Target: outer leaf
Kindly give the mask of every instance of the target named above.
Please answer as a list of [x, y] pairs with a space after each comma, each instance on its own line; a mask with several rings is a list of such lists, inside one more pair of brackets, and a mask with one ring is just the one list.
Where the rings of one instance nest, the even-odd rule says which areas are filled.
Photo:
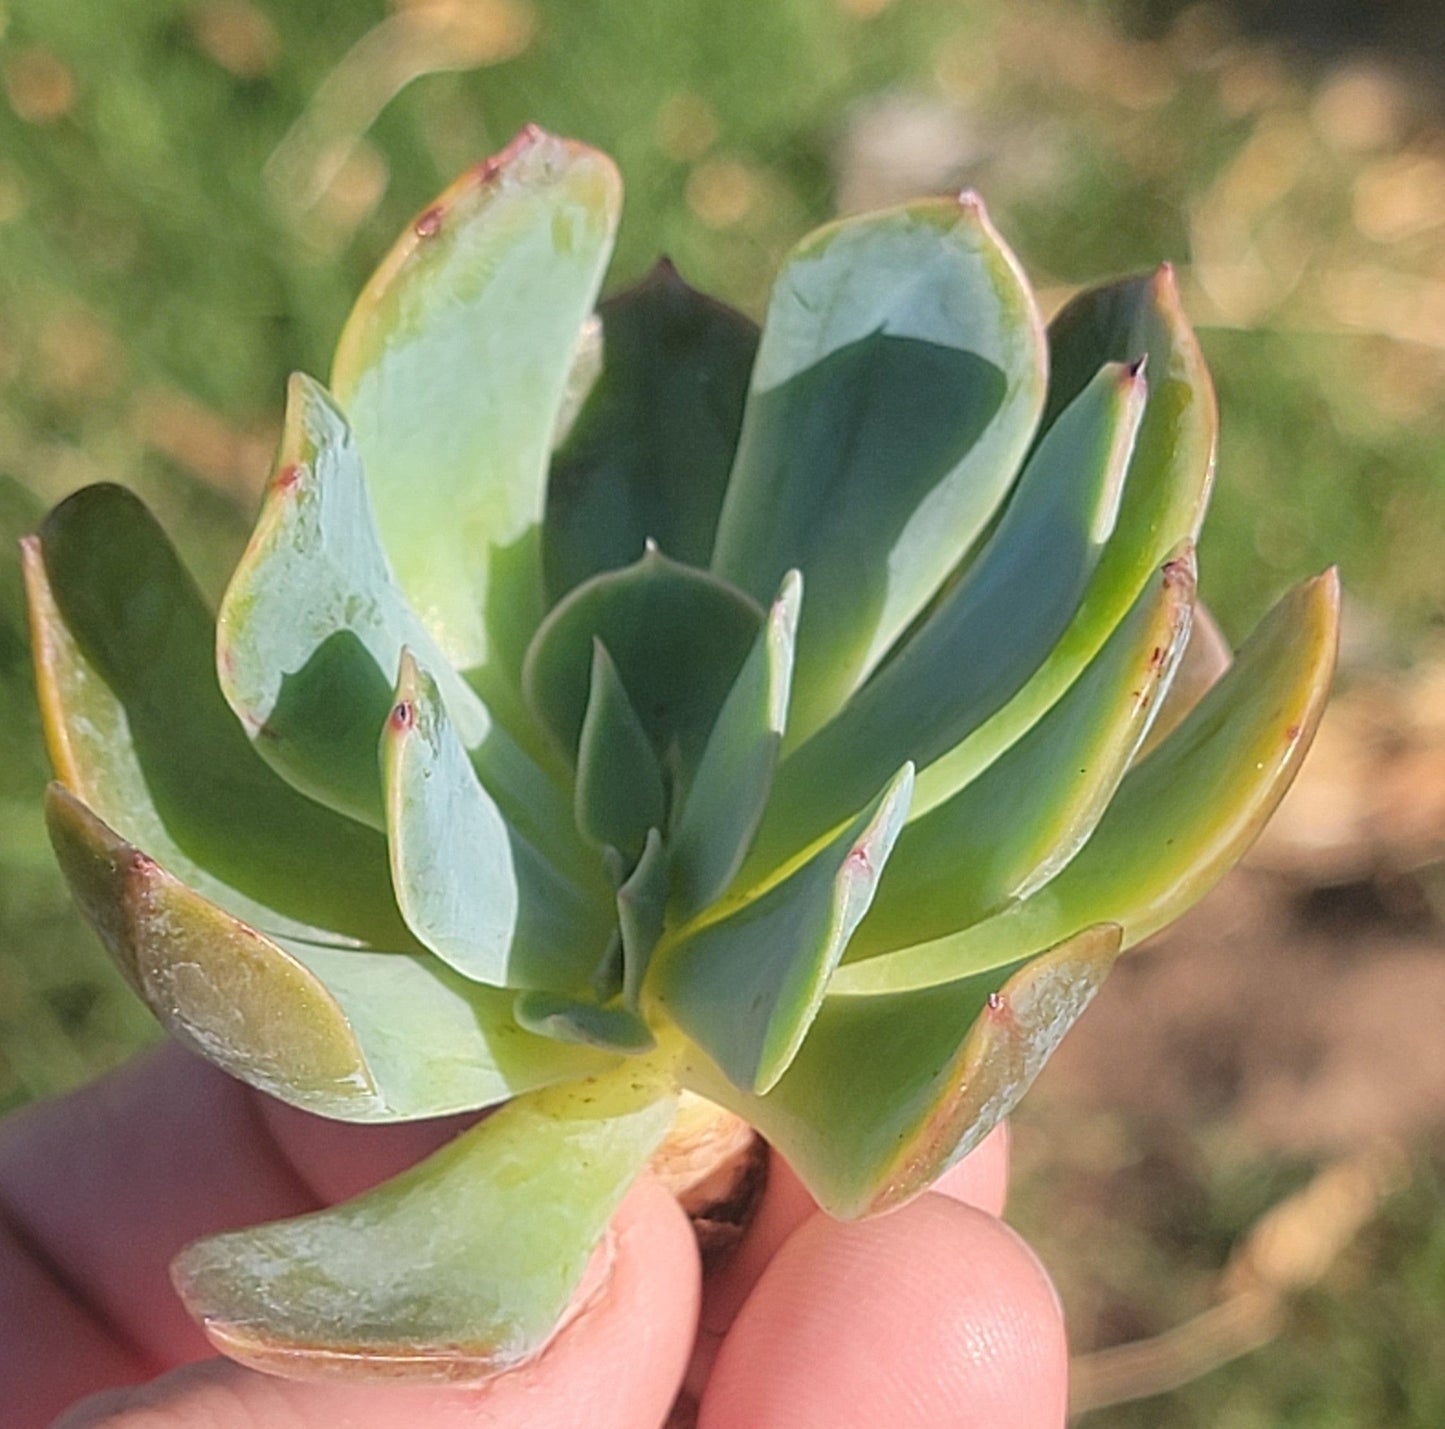
[[975, 196], [932, 200], [836, 223], [808, 236], [794, 252], [776, 282], [752, 379], [737, 458], [719, 524], [713, 568], [762, 601], [792, 567], [801, 569], [811, 595], [802, 619], [790, 744], [800, 742], [838, 709], [924, 605], [984, 528], [1010, 485], [1029, 443], [1043, 400], [1045, 366], [1041, 327], [1027, 284]]
[[52, 765], [60, 779], [124, 837], [141, 845], [227, 910], [272, 931], [397, 947], [412, 945], [390, 892], [384, 841], [378, 834], [313, 803], [294, 791], [259, 758], [232, 716], [216, 683], [211, 614], [163, 533], [137, 498], [118, 486], [94, 486], [77, 493], [53, 510], [24, 556], [38, 689]]
[[1190, 630], [1195, 582], [1193, 551], [1186, 551], [1149, 584], [1094, 661], [1044, 718], [962, 791], [905, 826], [871, 910], [848, 947], [850, 961], [939, 937], [969, 926], [1046, 883], [1079, 851], [1104, 814], [1178, 668]]
[[589, 899], [562, 878], [506, 823], [476, 777], [432, 678], [407, 654], [382, 746], [393, 884], [405, 918], [419, 939], [459, 972], [492, 985], [516, 988], [577, 989], [585, 986], [609, 939], [611, 918], [605, 901]]
[[698, 927], [683, 930], [658, 950], [648, 981], [649, 992], [663, 1011], [744, 1091], [765, 1093], [781, 1076], [801, 1045], [849, 939], [867, 910], [906, 813], [914, 779], [911, 766], [904, 766], [874, 804], [837, 838], [791, 874], [740, 907]]
[[589, 694], [593, 641], [600, 639], [616, 663], [622, 680], [658, 754], [666, 757], [676, 743], [685, 768], [695, 765], [710, 729], [764, 618], [761, 609], [747, 597], [706, 572], [672, 562], [651, 546], [635, 565], [595, 577], [577, 588], [547, 616], [526, 655], [523, 689], [531, 706], [569, 758], [577, 748]]
[[259, 523], [221, 604], [217, 636], [218, 663], [225, 695], [263, 753], [290, 781], [316, 798], [382, 828], [385, 822], [377, 750], [403, 648], [411, 648], [440, 682], [447, 710], [489, 789], [520, 828], [569, 863], [578, 864], [583, 851], [574, 834], [565, 794], [495, 723], [475, 692], [456, 675], [393, 577], [375, 525], [358, 449], [344, 418], [320, 385], [298, 374], [289, 388], [286, 430]]
[[86, 916], [136, 991], [172, 1034], [233, 1075], [285, 1101], [322, 1115], [354, 1121], [386, 1121], [431, 1116], [485, 1106], [540, 1085], [588, 1073], [608, 1064], [600, 1055], [535, 1037], [511, 1020], [511, 996], [466, 982], [428, 956], [322, 947], [293, 940], [283, 944], [256, 931], [182, 884], [146, 854], [118, 836], [62, 786], [54, 784], [47, 798], [47, 821], [62, 870]]
[[856, 963], [840, 972], [835, 985], [840, 992], [889, 991], [936, 982], [1012, 960], [1020, 946], [1040, 946], [1101, 920], [1122, 924], [1126, 949], [1171, 921], [1205, 893], [1252, 842], [1292, 782], [1322, 713], [1334, 667], [1338, 624], [1338, 579], [1332, 571], [1295, 589], [1263, 620], [1228, 672], [1163, 744], [1124, 779], [1104, 818], [1083, 850], [1056, 878], [1024, 900], [960, 934]]
[[834, 1216], [848, 1218], [890, 1210], [920, 1192], [976, 1146], [1018, 1103], [1056, 1046], [1097, 992], [1119, 949], [1120, 930], [1106, 925], [1086, 931], [1049, 952], [936, 987], [869, 997], [828, 996], [798, 1055], [775, 1088], [762, 1098], [743, 1096], [717, 1070], [696, 1057], [683, 1071], [685, 1083], [747, 1118], [786, 1157], [820, 1205]]
[[608, 1220], [671, 1122], [675, 1101], [649, 1086], [637, 1092], [602, 1082], [545, 1092], [514, 1102], [410, 1170], [352, 1201], [296, 1219], [213, 1237], [186, 1248], [172, 1267], [177, 1288], [218, 1349], [248, 1365], [293, 1377], [405, 1379], [458, 1384], [479, 1382], [536, 1354], [551, 1338], [579, 1287]]
[[[911, 637], [826, 728], [784, 761], [750, 867], [763, 870], [834, 828], [892, 766], [907, 758], [924, 767], [948, 751], [1024, 686], [1070, 622], [1111, 529], [1145, 397], [1145, 379], [1133, 370], [1106, 366], [1081, 394], [1031, 460], [999, 525], [980, 555]], [[809, 588], [810, 606], [819, 595]]]
[[767, 803], [787, 717], [797, 625], [802, 594], [801, 577], [793, 571], [784, 580], [783, 587], [716, 720], [671, 840], [674, 912], [680, 920], [692, 916], [724, 892], [740, 868]]
[[1150, 392], [1129, 469], [1115, 529], [1073, 619], [1028, 683], [1002, 708], [948, 754], [920, 772], [917, 808], [922, 812], [968, 782], [1049, 708], [1093, 657], [1153, 573], [1183, 541], [1197, 539], [1213, 479], [1217, 413], [1212, 382], [1196, 338], [1182, 310], [1172, 269], [1166, 265], [1153, 274], [1124, 279], [1082, 292], [1058, 314], [1049, 327], [1050, 389], [1041, 442], [1104, 362], [1146, 360]]
[[615, 847], [633, 864], [640, 857], [650, 829], [664, 826], [667, 808], [667, 792], [658, 756], [604, 644], [596, 639], [593, 650], [590, 691], [579, 740], [575, 798], [575, 818], [580, 832], [593, 843]]
[[610, 160], [594, 150], [528, 128], [504, 151], [455, 183], [394, 248], [360, 297], [338, 343], [331, 386], [355, 428], [384, 545], [403, 588], [454, 664], [465, 670], [492, 662], [497, 642], [512, 669], [541, 608], [541, 579], [538, 542], [551, 440], [583, 323], [592, 308], [611, 247], [621, 200], [620, 180]]
[[630, 563], [649, 538], [674, 559], [704, 568], [710, 560], [717, 518], [734, 455], [757, 338], [757, 327], [742, 315], [691, 289], [664, 258], [641, 284], [601, 305], [602, 342], [601, 371], [565, 441], [553, 457], [543, 531], [543, 558], [549, 597], [552, 603], [588, 577]]

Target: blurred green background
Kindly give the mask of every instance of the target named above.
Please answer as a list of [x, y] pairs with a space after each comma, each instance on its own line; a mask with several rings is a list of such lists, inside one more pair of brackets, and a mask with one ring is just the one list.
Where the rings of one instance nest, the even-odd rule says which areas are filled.
[[[288, 370], [322, 373], [351, 297], [399, 228], [451, 177], [532, 120], [613, 152], [630, 187], [614, 278], [623, 283], [667, 251], [690, 280], [758, 313], [778, 259], [807, 228], [838, 212], [968, 183], [981, 191], [1052, 309], [1080, 281], [1172, 258], [1215, 369], [1225, 418], [1218, 494], [1201, 549], [1205, 592], [1236, 639], [1287, 582], [1338, 559], [1350, 593], [1348, 660], [1359, 670], [1411, 668], [1432, 653], [1445, 602], [1445, 154], [1438, 100], [1445, 28], [1435, 3], [1181, 5], [1168, 0], [627, 0], [0, 0], [0, 806], [0, 1110], [77, 1084], [155, 1035], [71, 910], [52, 869], [37, 811], [45, 770], [31, 703], [12, 542], [48, 503], [95, 479], [129, 483], [151, 502], [214, 593], [240, 548], [266, 472]], [[1426, 1126], [1407, 1138], [1413, 1169], [1252, 1355], [1170, 1394], [1088, 1417], [1089, 1424], [1235, 1426], [1445, 1424], [1445, 1233]], [[1157, 1333], [1217, 1299], [1229, 1251], [1277, 1198], [1309, 1181], [1310, 1159], [1199, 1133], [1184, 1156], [1149, 1145], [1123, 1159], [1173, 1155], [1185, 1189], [1166, 1179], [1150, 1214], [1093, 1218], [1087, 1255], [1068, 1234], [1081, 1122], [1045, 1112], [1022, 1128], [1019, 1216], [1061, 1280], [1080, 1350]], [[1100, 1314], [1088, 1278], [1107, 1261], [1114, 1314]]]

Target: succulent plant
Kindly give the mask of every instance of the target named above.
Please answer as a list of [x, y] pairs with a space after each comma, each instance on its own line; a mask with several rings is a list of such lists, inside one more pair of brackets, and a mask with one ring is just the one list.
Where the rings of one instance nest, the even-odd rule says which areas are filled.
[[1332, 671], [1338, 591], [1330, 573], [1287, 594], [1232, 661], [1196, 606], [1193, 546], [1211, 483], [1216, 415], [1208, 375], [1167, 268], [1082, 291], [1045, 330], [1022, 272], [971, 193], [838, 221], [803, 240], [780, 271], [762, 330], [660, 267], [593, 313], [620, 207], [619, 177], [602, 154], [530, 129], [420, 215], [365, 290], [341, 335], [329, 389], [298, 375], [261, 517], [215, 620], [155, 520], [119, 486], [86, 488], [55, 509], [24, 551], [40, 691], [53, 765], [48, 827], [74, 895], [140, 996], [181, 1041], [261, 1090], [325, 1116], [367, 1123], [500, 1107], [400, 1178], [332, 1210], [193, 1244], [175, 1264], [178, 1289], [224, 1352], [276, 1372], [477, 1379], [522, 1361], [555, 1332], [612, 1212], [695, 1094], [744, 1118], [788, 1159], [824, 1208], [843, 1218], [887, 1211], [925, 1188], [1007, 1114], [1125, 949], [1175, 918], [1238, 857], [1284, 792], [1312, 735]]

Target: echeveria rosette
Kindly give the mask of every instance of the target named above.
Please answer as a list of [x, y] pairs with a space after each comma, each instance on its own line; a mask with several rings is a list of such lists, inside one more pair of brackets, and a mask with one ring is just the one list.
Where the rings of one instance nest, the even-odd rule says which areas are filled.
[[1313, 732], [1332, 669], [1338, 592], [1330, 574], [1289, 593], [1234, 660], [1196, 610], [1193, 546], [1210, 485], [1216, 416], [1208, 377], [1167, 269], [1082, 292], [1045, 331], [1022, 274], [975, 197], [931, 199], [837, 223], [803, 240], [779, 276], [762, 331], [660, 268], [593, 314], [618, 215], [621, 184], [602, 154], [530, 130], [425, 211], [379, 270], [344, 329], [330, 384], [293, 379], [280, 454], [256, 532], [214, 620], [157, 524], [119, 487], [90, 487], [54, 510], [25, 552], [41, 698], [56, 776], [47, 811], [57, 854], [80, 903], [137, 991], [178, 1038], [257, 1088], [331, 1118], [381, 1122], [501, 1105], [500, 1110], [406, 1175], [333, 1211], [199, 1242], [177, 1260], [179, 1290], [225, 1352], [280, 1373], [480, 1378], [534, 1354], [562, 1319], [615, 1205], [666, 1136], [681, 1092], [701, 1093], [760, 1128], [834, 1215], [883, 1212], [925, 1188], [1008, 1112], [1125, 948], [1175, 918], [1237, 858], [1283, 793]]

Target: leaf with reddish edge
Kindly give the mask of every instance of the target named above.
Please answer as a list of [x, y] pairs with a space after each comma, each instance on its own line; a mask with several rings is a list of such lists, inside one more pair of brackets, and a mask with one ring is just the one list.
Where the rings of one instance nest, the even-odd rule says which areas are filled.
[[633, 1060], [612, 1074], [520, 1097], [406, 1172], [349, 1201], [306, 1216], [210, 1237], [183, 1249], [171, 1268], [174, 1283], [216, 1347], [243, 1364], [295, 1378], [478, 1384], [539, 1354], [567, 1319], [612, 1214], [672, 1122], [677, 1098]]
[[1204, 603], [1196, 603], [1188, 641], [1180, 665], [1145, 739], [1135, 757], [1135, 762], [1143, 761], [1181, 723], [1228, 669], [1233, 660], [1233, 653], [1225, 635]]
[[526, 639], [542, 613], [543, 593], [539, 539], [551, 445], [583, 326], [593, 306], [612, 245], [621, 202], [621, 181], [610, 158], [583, 145], [547, 135], [533, 125], [504, 150], [452, 185], [399, 241], [362, 293], [339, 339], [330, 385], [355, 430], [384, 547], [407, 597], [454, 665], [499, 685], [514, 679]]
[[328, 947], [265, 936], [185, 886], [144, 852], [121, 838], [64, 787], [54, 783], [47, 798], [47, 820], [58, 861], [78, 903], [131, 985], [172, 1034], [239, 1079], [310, 1112], [350, 1121], [395, 1121], [475, 1109], [536, 1087], [592, 1072], [609, 1065], [601, 1054], [536, 1037], [517, 1026], [510, 1015], [513, 995], [466, 981], [429, 956]]
[[833, 986], [846, 993], [892, 991], [939, 982], [1009, 961], [1019, 946], [1043, 945], [1100, 920], [1120, 923], [1127, 949], [1170, 922], [1205, 894], [1249, 847], [1291, 784], [1323, 711], [1334, 669], [1338, 636], [1339, 580], [1332, 570], [1295, 588], [1276, 605], [1241, 649], [1233, 665], [1165, 741], [1126, 776], [1088, 843], [1057, 877], [1017, 903], [957, 934], [854, 963], [841, 970]]
[[1107, 925], [1091, 928], [1050, 950], [954, 981], [916, 990], [867, 996], [828, 995], [796, 1057], [772, 1090], [762, 1097], [745, 1096], [716, 1066], [693, 1052], [680, 1068], [684, 1085], [748, 1119], [783, 1156], [826, 1212], [847, 1219], [891, 1210], [925, 1189], [977, 1145], [1018, 1103], [1056, 1046], [1098, 991], [1119, 950], [1120, 929]]

